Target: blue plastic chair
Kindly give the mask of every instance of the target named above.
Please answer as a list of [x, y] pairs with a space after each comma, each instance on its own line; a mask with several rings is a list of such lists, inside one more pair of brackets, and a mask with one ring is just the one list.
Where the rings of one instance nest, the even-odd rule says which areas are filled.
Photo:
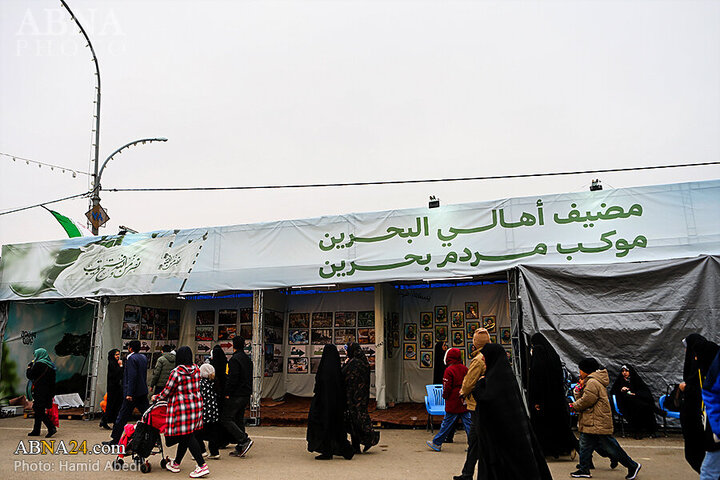
[[[574, 403], [576, 400], [574, 396], [574, 390], [577, 384], [578, 383], [574, 383], [572, 384], [571, 384], [567, 393], [567, 399], [568, 403]], [[572, 416], [577, 416], [577, 412], [571, 409], [570, 414]]]
[[424, 397], [426, 409], [428, 414], [428, 425], [433, 433], [434, 429], [431, 417], [435, 415], [440, 416], [445, 416], [445, 401], [442, 396], [443, 388], [442, 384], [433, 384], [429, 385], [426, 385], [427, 396]]
[[625, 420], [623, 415], [618, 406], [616, 395], [612, 395], [613, 410], [620, 420], [621, 427], [622, 437], [625, 437], [624, 424]]
[[667, 418], [680, 419], [680, 413], [675, 411], [669, 410], [664, 406], [668, 397], [667, 394], [660, 397], [658, 402], [659, 406], [663, 413], [663, 427], [664, 435], [667, 436]]

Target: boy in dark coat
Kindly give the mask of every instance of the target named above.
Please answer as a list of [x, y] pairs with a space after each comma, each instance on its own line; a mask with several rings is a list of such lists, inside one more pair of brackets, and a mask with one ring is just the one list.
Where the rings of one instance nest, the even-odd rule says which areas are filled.
[[456, 348], [451, 348], [446, 352], [445, 359], [446, 367], [443, 379], [443, 397], [445, 400], [445, 409], [446, 413], [444, 417], [439, 431], [432, 441], [425, 442], [433, 451], [441, 451], [441, 446], [451, 428], [459, 418], [461, 418], [467, 435], [470, 436], [471, 422], [471, 416], [463, 400], [460, 396], [460, 391], [463, 381], [468, 370], [462, 363], [460, 350]]
[[252, 390], [252, 374], [253, 368], [251, 359], [244, 353], [244, 341], [242, 337], [237, 336], [233, 338], [233, 355], [228, 362], [228, 372], [221, 416], [221, 423], [237, 444], [234, 451], [230, 452], [230, 456], [244, 456], [251, 447], [253, 443], [245, 431], [245, 424], [244, 413], [249, 403]]

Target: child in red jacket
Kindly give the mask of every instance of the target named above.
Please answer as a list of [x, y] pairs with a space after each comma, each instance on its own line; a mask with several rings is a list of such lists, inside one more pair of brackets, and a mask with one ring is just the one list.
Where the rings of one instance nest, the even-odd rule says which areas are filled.
[[460, 391], [463, 380], [468, 370], [462, 363], [460, 350], [456, 348], [451, 348], [446, 352], [444, 361], [447, 366], [443, 379], [443, 397], [445, 400], [445, 414], [439, 431], [432, 441], [425, 442], [433, 451], [440, 451], [442, 443], [446, 440], [446, 437], [450, 429], [456, 422], [461, 417], [467, 436], [471, 428], [471, 416], [460, 396]]

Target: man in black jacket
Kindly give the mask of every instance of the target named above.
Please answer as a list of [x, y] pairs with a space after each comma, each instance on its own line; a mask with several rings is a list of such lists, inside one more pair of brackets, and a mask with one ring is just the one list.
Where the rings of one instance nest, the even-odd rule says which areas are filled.
[[118, 443], [122, 435], [125, 426], [136, 406], [141, 413], [148, 409], [149, 405], [148, 399], [147, 374], [147, 357], [140, 353], [140, 340], [132, 340], [128, 346], [130, 352], [124, 364], [123, 383], [123, 392], [124, 396], [123, 401], [111, 434], [111, 440], [102, 443], [108, 445], [113, 445]]
[[228, 369], [225, 393], [224, 404], [221, 415], [221, 423], [237, 444], [234, 450], [229, 455], [243, 457], [251, 447], [253, 443], [245, 431], [244, 413], [249, 403], [252, 390], [252, 374], [253, 368], [251, 360], [244, 351], [244, 339], [240, 336], [235, 336], [233, 340], [233, 354], [228, 363]]

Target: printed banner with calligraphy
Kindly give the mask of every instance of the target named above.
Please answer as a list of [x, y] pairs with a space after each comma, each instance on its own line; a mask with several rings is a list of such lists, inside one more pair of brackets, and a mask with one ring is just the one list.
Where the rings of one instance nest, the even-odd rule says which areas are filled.
[[103, 237], [81, 237], [59, 241], [3, 246], [0, 270], [0, 299], [46, 298], [266, 289], [318, 284], [367, 283], [402, 280], [442, 279], [501, 271], [520, 264], [602, 264], [692, 257], [704, 254], [720, 255], [720, 180], [528, 197], [467, 204], [324, 217], [313, 219]]

